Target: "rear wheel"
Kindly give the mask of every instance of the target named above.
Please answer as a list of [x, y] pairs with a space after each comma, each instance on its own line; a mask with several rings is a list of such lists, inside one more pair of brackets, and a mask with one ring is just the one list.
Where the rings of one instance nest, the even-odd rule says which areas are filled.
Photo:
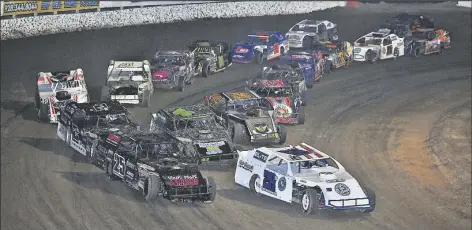
[[37, 115], [39, 120], [42, 121], [49, 121], [49, 116], [48, 105], [43, 103], [40, 103], [38, 107], [38, 111]]
[[149, 90], [145, 90], [143, 93], [143, 97], [140, 105], [143, 107], [149, 107], [150, 105], [150, 99], [151, 95]]
[[177, 90], [181, 92], [184, 92], [185, 88], [185, 78], [186, 77], [182, 76], [180, 77], [179, 78], [178, 83]]
[[285, 126], [279, 126], [278, 125], [277, 130], [279, 136], [279, 140], [278, 144], [282, 145], [283, 144], [286, 142], [287, 134], [287, 130]]
[[399, 58], [399, 49], [397, 48], [395, 48], [394, 51], [393, 55], [394, 53], [394, 58], [395, 60], [398, 56]]
[[305, 116], [304, 107], [300, 107], [299, 111], [298, 120], [298, 124], [304, 124], [305, 120]]
[[210, 73], [210, 64], [208, 62], [204, 62], [206, 63], [203, 63], [202, 70], [202, 77], [207, 78], [209, 77]]
[[313, 44], [313, 37], [305, 36], [302, 41], [302, 46], [305, 48], [311, 48]]
[[102, 87], [101, 92], [101, 101], [107, 101], [109, 98], [109, 94], [110, 94], [109, 90], [107, 86], [103, 86], [105, 87]]
[[217, 193], [217, 186], [215, 181], [213, 177], [207, 177], [206, 179], [205, 177], [207, 187], [209, 191], [207, 192], [211, 193], [209, 195], [209, 199], [206, 201], [210, 203], [214, 201], [216, 197]]
[[441, 46], [439, 51], [439, 55], [443, 55], [445, 50], [444, 47]]
[[111, 161], [109, 161], [106, 163], [105, 172], [108, 180], [112, 180], [112, 181], [116, 179], [116, 177], [113, 173], [113, 162]]
[[421, 51], [419, 47], [418, 47], [414, 49], [413, 54], [414, 57], [418, 57], [421, 56]]
[[263, 64], [264, 60], [263, 55], [263, 53], [258, 50], [255, 50], [254, 53], [254, 58], [257, 64]]

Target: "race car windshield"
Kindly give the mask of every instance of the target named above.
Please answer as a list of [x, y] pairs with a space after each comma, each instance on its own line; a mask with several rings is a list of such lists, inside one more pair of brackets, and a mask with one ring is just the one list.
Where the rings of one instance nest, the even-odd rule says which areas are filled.
[[179, 154], [180, 151], [176, 143], [172, 143], [168, 142], [170, 143], [142, 143], [141, 147], [147, 158], [151, 160], [156, 160], [156, 159], [168, 156], [172, 156], [175, 154]]
[[321, 158], [323, 159], [309, 160], [307, 161], [291, 162], [292, 165], [296, 165], [298, 169], [298, 173], [300, 173], [306, 170], [311, 169], [320, 168], [324, 168], [333, 167], [331, 168], [339, 169], [339, 167], [336, 163], [332, 158]]
[[241, 110], [243, 111], [251, 109], [260, 107], [264, 107], [259, 99], [255, 98], [253, 99], [239, 100], [234, 102], [236, 110]]
[[152, 66], [165, 65], [177, 65], [181, 66], [186, 64], [183, 61], [181, 56], [171, 55], [160, 55], [154, 58], [153, 58], [151, 62]]
[[143, 71], [124, 71], [121, 69], [114, 69], [111, 73], [110, 77], [124, 77], [129, 79], [122, 79], [125, 80], [130, 80], [131, 78], [131, 76], [138, 76], [136, 75], [146, 76]]
[[193, 129], [208, 129], [217, 126], [216, 122], [214, 118], [210, 116], [206, 116], [208, 117], [199, 117], [188, 119], [177, 120], [176, 122], [176, 126], [178, 130]]
[[292, 89], [284, 87], [285, 88], [270, 88], [268, 91], [267, 96], [270, 97], [289, 97], [293, 95]]
[[126, 115], [124, 114], [108, 114], [107, 116], [106, 114], [106, 119], [109, 124], [128, 124], [129, 122]]
[[317, 33], [317, 27], [314, 27], [310, 26], [310, 27], [303, 25], [296, 25], [290, 30], [293, 31], [297, 31], [308, 32], [312, 32]]
[[362, 38], [357, 41], [357, 43], [360, 43], [366, 45], [380, 45], [382, 41], [382, 38], [366, 37], [364, 38]]

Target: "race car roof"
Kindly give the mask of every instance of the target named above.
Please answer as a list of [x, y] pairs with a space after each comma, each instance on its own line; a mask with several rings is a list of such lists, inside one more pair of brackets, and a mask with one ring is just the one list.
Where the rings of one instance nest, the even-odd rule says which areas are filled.
[[114, 64], [114, 69], [129, 71], [138, 71], [142, 70], [143, 66], [143, 62], [135, 61], [115, 61]]
[[318, 20], [307, 20], [309, 19], [302, 21], [299, 23], [298, 24], [313, 25], [317, 25], [323, 22], [324, 21]]
[[220, 93], [228, 100], [235, 101], [239, 100], [243, 100], [256, 98], [258, 98], [253, 95], [247, 92], [227, 92], [223, 93]]
[[280, 148], [271, 148], [263, 147], [256, 149], [256, 150], [269, 155], [269, 158], [275, 156], [276, 156], [288, 162], [299, 162], [304, 161], [321, 159], [330, 158], [330, 156], [315, 148], [305, 143], [302, 143], [296, 146], [291, 146]]
[[162, 56], [182, 56], [184, 51], [177, 51], [171, 50], [167, 50], [165, 51], [160, 51], [156, 52], [155, 57]]
[[167, 108], [163, 109], [164, 113], [171, 117], [186, 118], [193, 118], [209, 116], [213, 116], [214, 114], [209, 107], [203, 104], [198, 104], [194, 105], [184, 106], [179, 107]]

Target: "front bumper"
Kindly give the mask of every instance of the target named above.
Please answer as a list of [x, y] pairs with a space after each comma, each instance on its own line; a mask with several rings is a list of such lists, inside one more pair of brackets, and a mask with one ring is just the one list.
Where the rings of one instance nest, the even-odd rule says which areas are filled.
[[364, 210], [370, 208], [371, 208], [368, 198], [362, 198], [358, 199], [353, 199], [333, 200], [329, 200], [328, 203], [323, 206], [323, 209], [338, 210]]
[[212, 163], [218, 162], [220, 163], [228, 161], [236, 160], [238, 157], [238, 156], [237, 152], [232, 152], [228, 153], [224, 153], [212, 155], [208, 155], [202, 154], [199, 156], [199, 163], [202, 164]]
[[298, 115], [300, 114], [296, 113], [297, 114], [292, 113], [291, 116], [287, 117], [280, 117], [276, 116], [275, 118], [277, 122], [277, 123], [286, 124], [297, 124], [299, 123], [298, 119]]
[[365, 55], [357, 54], [352, 55], [354, 56], [353, 59], [355, 61], [366, 61]]
[[289, 47], [292, 48], [302, 48], [303, 46], [303, 45], [302, 41], [296, 40], [289, 40]]
[[251, 137], [251, 143], [258, 144], [276, 144], [279, 142], [280, 138], [279, 134], [278, 133], [260, 134], [253, 134], [252, 132]]
[[154, 81], [153, 84], [154, 88], [163, 89], [171, 89], [176, 87], [177, 85], [177, 83], [176, 82], [160, 81]]

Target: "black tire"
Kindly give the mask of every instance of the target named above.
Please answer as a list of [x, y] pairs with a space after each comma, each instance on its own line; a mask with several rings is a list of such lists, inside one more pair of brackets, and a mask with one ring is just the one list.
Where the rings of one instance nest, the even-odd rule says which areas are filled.
[[414, 49], [413, 52], [413, 56], [416, 57], [420, 57], [421, 55], [421, 51], [419, 47], [418, 47]]
[[202, 76], [203, 78], [207, 78], [209, 77], [211, 73], [210, 72], [210, 64], [208, 62], [204, 62], [206, 63], [203, 63], [202, 70]]
[[299, 110], [299, 114], [297, 120], [298, 120], [298, 124], [304, 124], [305, 122], [305, 116], [304, 107], [300, 107]]
[[394, 59], [398, 58], [399, 56], [399, 49], [397, 48], [395, 48], [393, 53], [394, 55]]
[[302, 47], [307, 48], [311, 48], [313, 45], [313, 37], [307, 36], [305, 36], [302, 41]]
[[366, 53], [366, 57], [368, 62], [372, 64], [376, 64], [377, 62], [377, 54], [371, 50], [368, 50]]
[[181, 92], [184, 92], [185, 90], [185, 76], [180, 76], [178, 81], [177, 90]]
[[108, 100], [110, 95], [109, 88], [107, 86], [103, 86], [101, 90], [101, 101], [106, 101]]
[[302, 92], [301, 98], [302, 102], [301, 104], [302, 106], [306, 106], [307, 104], [307, 98], [306, 91]]
[[149, 90], [145, 90], [143, 93], [143, 97], [140, 105], [142, 106], [140, 107], [149, 107], [150, 105], [150, 103], [151, 95]]
[[336, 69], [336, 68], [333, 63], [334, 62], [330, 62], [330, 64], [329, 71], [332, 72]]
[[105, 171], [107, 178], [107, 179], [112, 181], [116, 179], [116, 177], [113, 173], [113, 163], [108, 161], [106, 164]]
[[264, 61], [263, 53], [258, 50], [254, 50], [254, 58], [256, 63], [261, 65], [265, 62]]
[[97, 155], [96, 147], [98, 143], [96, 140], [90, 141], [89, 139], [88, 142], [92, 142], [87, 145], [88, 149], [86, 153], [86, 157], [89, 163], [94, 164], [96, 164], [95, 163], [97, 159]]
[[258, 178], [259, 180], [260, 186], [262, 186], [262, 184], [258, 175], [256, 174], [254, 174], [251, 178], [250, 182], [249, 183], [249, 189], [258, 196], [261, 196], [261, 193], [256, 190], [255, 183]]
[[280, 60], [285, 54], [285, 48], [284, 47], [280, 47]]
[[366, 194], [369, 200], [369, 202], [371, 205], [371, 207], [367, 209], [361, 211], [361, 212], [368, 213], [369, 213], [375, 210], [376, 202], [376, 195], [374, 191], [369, 188], [363, 188], [364, 193]]
[[278, 126], [277, 129], [279, 137], [279, 142], [277, 143], [281, 145], [284, 144], [286, 142], [287, 134], [287, 130], [285, 126]]
[[210, 203], [214, 201], [216, 197], [217, 193], [217, 186], [215, 181], [213, 177], [207, 177], [206, 180], [206, 185], [209, 186], [209, 194], [210, 192], [209, 199], [208, 198], [207, 202], [211, 202]]
[[313, 76], [307, 80], [306, 83], [306, 87], [310, 89], [313, 88], [314, 84], [314, 76]]
[[156, 175], [149, 175], [148, 179], [147, 177], [144, 184], [143, 193], [144, 199], [147, 201], [152, 201], [156, 199], [159, 195], [160, 183], [160, 178]]
[[44, 122], [49, 121], [49, 111], [48, 104], [40, 103], [39, 106], [37, 115], [39, 120]]
[[247, 144], [250, 143], [249, 133], [246, 133], [246, 127], [242, 124], [238, 123], [234, 123], [233, 128], [233, 133], [232, 137], [233, 143], [243, 144]]
[[442, 46], [441, 45], [439, 52], [438, 53], [439, 55], [443, 55], [445, 51], [445, 48]]
[[313, 215], [318, 214], [319, 210], [319, 196], [316, 190], [311, 188], [307, 188], [302, 196], [301, 204], [302, 204], [302, 212], [308, 215]]
[[247, 83], [248, 88], [250, 88], [253, 84], [255, 81], [253, 79], [249, 79], [248, 78]]

